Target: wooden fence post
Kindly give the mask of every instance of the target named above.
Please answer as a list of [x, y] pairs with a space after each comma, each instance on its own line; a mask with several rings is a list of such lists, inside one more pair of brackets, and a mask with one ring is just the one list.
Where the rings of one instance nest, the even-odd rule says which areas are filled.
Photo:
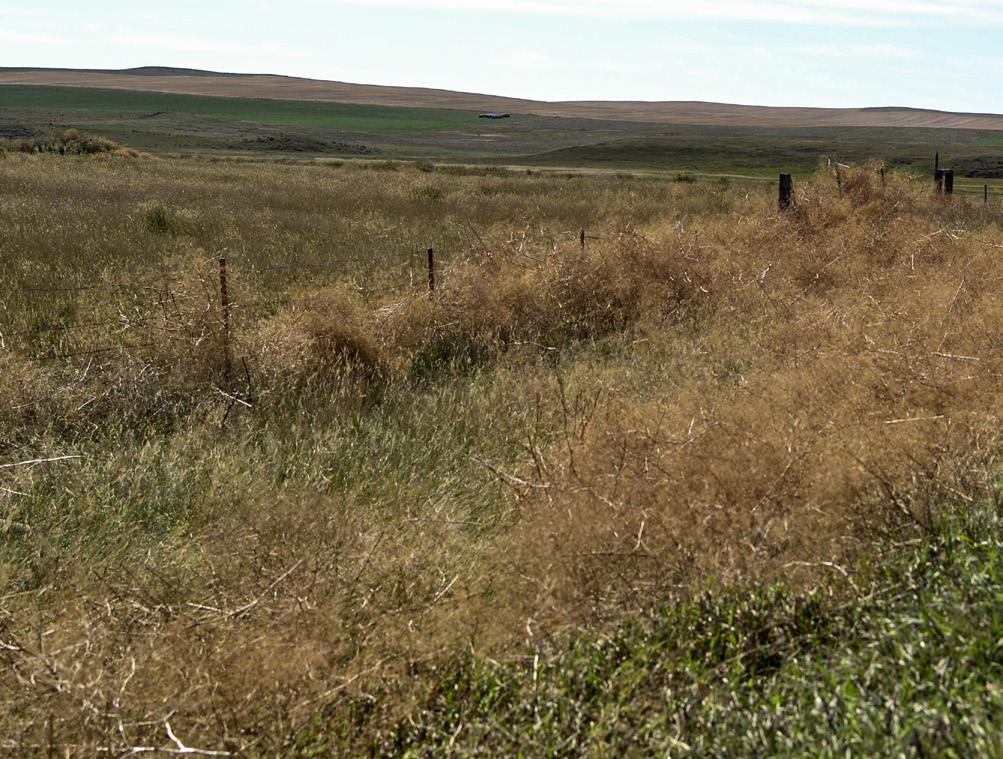
[[586, 236], [585, 231], [583, 228], [580, 233], [580, 246], [582, 251], [586, 250], [585, 249], [585, 244]]
[[988, 185], [984, 185], [984, 205], [988, 205]]
[[430, 298], [435, 289], [434, 264], [434, 249], [430, 247], [427, 251], [428, 259], [428, 283]]
[[946, 170], [943, 172], [944, 178], [944, 189], [946, 195], [953, 195], [954, 178], [954, 174], [953, 170]]
[[50, 709], [48, 716], [48, 757], [55, 757], [57, 754], [57, 747], [55, 743], [54, 711]]
[[227, 281], [226, 259], [223, 257], [219, 257], [220, 277], [220, 285], [223, 331], [224, 366], [225, 380], [228, 386], [231, 384], [232, 374], [232, 355], [230, 341], [230, 309], [228, 296]]
[[938, 168], [935, 171], [934, 177], [935, 181], [935, 190], [936, 194], [940, 194], [943, 192], [944, 176], [944, 171]]
[[794, 185], [792, 175], [781, 173], [780, 175], [778, 204], [780, 211], [789, 208], [794, 202]]

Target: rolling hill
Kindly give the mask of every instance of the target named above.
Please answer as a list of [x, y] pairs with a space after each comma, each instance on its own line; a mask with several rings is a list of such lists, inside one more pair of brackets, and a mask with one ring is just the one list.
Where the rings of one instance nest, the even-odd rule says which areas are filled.
[[1003, 115], [959, 113], [895, 107], [850, 109], [749, 106], [699, 102], [580, 101], [546, 102], [433, 89], [368, 85], [261, 74], [233, 74], [161, 67], [146, 67], [122, 70], [0, 68], [0, 84], [66, 86], [225, 97], [254, 98], [467, 110], [508, 111], [523, 114], [673, 124], [695, 124], [752, 127], [838, 127], [968, 129], [1003, 131]]

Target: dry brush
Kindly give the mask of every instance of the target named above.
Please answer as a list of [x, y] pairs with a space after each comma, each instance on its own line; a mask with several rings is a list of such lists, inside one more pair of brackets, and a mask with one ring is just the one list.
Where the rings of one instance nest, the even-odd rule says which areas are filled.
[[[715, 583], [783, 577], [804, 587], [932, 521], [946, 502], [980, 497], [994, 487], [998, 465], [1001, 308], [999, 216], [860, 167], [804, 185], [793, 209], [778, 215], [772, 191], [583, 177], [441, 176], [422, 172], [170, 162], [76, 163], [66, 177], [93, 176], [97, 202], [119, 210], [119, 220], [81, 218], [79, 200], [25, 156], [0, 165], [17, 190], [0, 196], [15, 241], [38, 246], [31, 262], [8, 253], [10, 290], [22, 288], [67, 250], [102, 241], [102, 255], [146, 278], [155, 269], [163, 284], [135, 307], [158, 332], [148, 346], [59, 363], [9, 349], [0, 390], [6, 456], [20, 461], [65, 453], [84, 458], [10, 469], [0, 526], [0, 644], [3, 749], [31, 752], [193, 746], [221, 752], [292, 753], [320, 719], [351, 752], [415, 702], [440, 658], [462, 647], [510, 656], [534, 639], [622, 617]], [[349, 263], [311, 281], [282, 262], [307, 259], [336, 237], [385, 239], [386, 266]], [[433, 229], [458, 241], [431, 296], [409, 278], [399, 243]], [[233, 345], [223, 346], [212, 267], [224, 247], [234, 266]], [[239, 387], [222, 382], [224, 346], [240, 360]], [[35, 206], [46, 197], [64, 215], [47, 217]], [[390, 224], [400, 207], [409, 209], [405, 230]], [[31, 218], [46, 218], [48, 236], [31, 232]], [[128, 201], [128, 184], [146, 188], [142, 201]], [[128, 260], [130, 245], [146, 249], [147, 261]], [[579, 217], [548, 204], [561, 195]], [[596, 219], [583, 250], [577, 230]], [[150, 222], [150, 208], [164, 208], [164, 225]], [[78, 314], [101, 304], [72, 298]], [[109, 270], [87, 260], [88, 277]]]

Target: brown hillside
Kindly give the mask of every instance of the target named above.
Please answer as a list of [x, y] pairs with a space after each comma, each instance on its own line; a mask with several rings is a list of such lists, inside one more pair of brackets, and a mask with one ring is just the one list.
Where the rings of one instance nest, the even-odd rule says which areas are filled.
[[106, 88], [218, 96], [358, 103], [396, 106], [501, 111], [546, 115], [694, 124], [724, 124], [740, 126], [837, 126], [953, 128], [1003, 130], [1003, 115], [985, 114], [966, 114], [904, 108], [874, 108], [852, 109], [744, 106], [699, 102], [653, 102], [587, 101], [545, 102], [433, 89], [365, 85], [270, 75], [230, 74], [159, 67], [145, 67], [119, 71], [15, 68], [0, 68], [0, 84], [25, 84]]

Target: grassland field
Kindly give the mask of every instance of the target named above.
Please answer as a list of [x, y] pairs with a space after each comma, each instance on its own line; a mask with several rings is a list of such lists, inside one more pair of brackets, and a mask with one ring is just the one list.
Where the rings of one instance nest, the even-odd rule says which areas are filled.
[[[282, 127], [225, 103], [212, 118], [100, 93], [79, 96], [79, 109], [27, 90], [0, 109], [0, 267], [0, 752], [15, 757], [182, 752], [239, 756], [1003, 756], [1002, 512], [1000, 508], [1003, 208], [998, 197], [934, 196], [927, 174], [908, 169], [943, 137], [957, 154], [993, 158], [982, 134], [909, 132], [900, 163], [881, 154], [903, 133], [853, 129], [842, 133], [862, 159], [835, 176], [824, 133], [523, 118], [462, 127], [428, 111], [428, 131], [396, 132], [397, 116], [370, 109], [286, 110], [331, 121]], [[794, 208], [777, 210], [775, 156], [800, 167]], [[295, 135], [316, 150], [227, 149], [228, 142]], [[429, 293], [426, 250], [435, 250], [435, 291]], [[40, 153], [20, 149], [38, 134], [51, 134]], [[220, 258], [225, 259], [228, 307], [222, 305]], [[380, 150], [355, 155], [335, 144]]]
[[672, 124], [623, 120], [531, 116], [514, 113], [510, 119], [495, 121], [480, 119], [475, 111], [206, 96], [84, 88], [0, 85], [0, 136], [17, 139], [75, 127], [148, 152], [309, 157], [354, 157], [636, 171], [649, 170], [769, 176], [781, 169], [805, 176], [814, 171], [821, 154], [846, 163], [878, 160], [921, 176], [932, 173], [933, 157], [938, 151], [960, 180], [970, 176], [972, 188], [1003, 177], [1003, 155], [999, 153], [998, 132], [966, 129], [812, 126], [773, 127]]

